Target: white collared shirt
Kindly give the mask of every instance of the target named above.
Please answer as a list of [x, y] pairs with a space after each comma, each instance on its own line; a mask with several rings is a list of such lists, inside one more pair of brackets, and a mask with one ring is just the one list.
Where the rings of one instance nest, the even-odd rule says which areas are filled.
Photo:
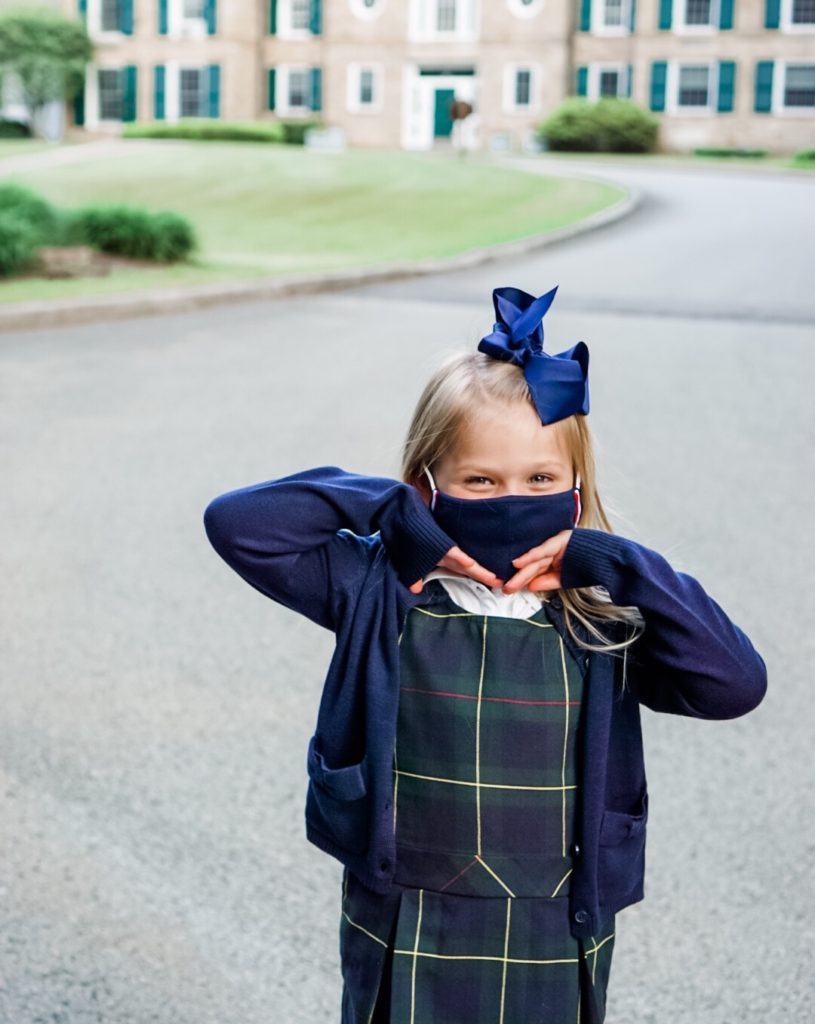
[[540, 592], [532, 592], [525, 588], [510, 594], [505, 594], [500, 587], [490, 588], [467, 576], [456, 574], [442, 568], [432, 569], [423, 579], [423, 583], [433, 579], [439, 579], [453, 602], [468, 611], [478, 613], [525, 619], [539, 611], [544, 599]]

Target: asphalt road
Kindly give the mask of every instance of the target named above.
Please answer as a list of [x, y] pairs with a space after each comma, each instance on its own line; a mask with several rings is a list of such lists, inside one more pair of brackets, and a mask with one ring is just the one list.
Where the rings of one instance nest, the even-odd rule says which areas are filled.
[[342, 293], [60, 330], [0, 335], [2, 654], [0, 750], [0, 1019], [3, 1024], [327, 1024], [340, 1018], [337, 943], [340, 867], [304, 839], [305, 755], [331, 645], [331, 635], [264, 598], [234, 575], [209, 547], [200, 517], [216, 493], [321, 463], [396, 476], [400, 443], [420, 388], [444, 352], [475, 344], [492, 326], [491, 288], [510, 283], [537, 293], [561, 285], [546, 322], [547, 345], [556, 352], [583, 338], [591, 348], [591, 421], [599, 445], [600, 488], [619, 532], [655, 548], [697, 578], [753, 640], [769, 666], [770, 687], [762, 706], [741, 720], [705, 722], [643, 711], [651, 806], [645, 900], [619, 914], [607, 1024], [794, 1024], [812, 1020], [813, 872], [812, 762], [813, 566], [813, 440], [815, 178], [621, 166], [603, 171], [642, 189], [642, 205], [628, 220], [517, 261]]

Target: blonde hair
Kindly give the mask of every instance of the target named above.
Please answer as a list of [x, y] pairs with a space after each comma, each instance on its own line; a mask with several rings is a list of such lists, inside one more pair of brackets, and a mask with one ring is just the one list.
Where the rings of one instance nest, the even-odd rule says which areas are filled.
[[[401, 473], [403, 481], [416, 486], [426, 465], [429, 469], [457, 444], [462, 432], [476, 419], [480, 408], [488, 401], [533, 403], [521, 367], [477, 352], [454, 353], [443, 362], [426, 385], [418, 401], [403, 448]], [[625, 651], [643, 631], [644, 623], [638, 608], [614, 605], [604, 589], [593, 586], [558, 590], [563, 605], [566, 628], [576, 643], [585, 649], [606, 652]], [[614, 533], [597, 491], [592, 438], [586, 415], [576, 414], [552, 424], [560, 434], [572, 463], [572, 470], [580, 474], [582, 506], [580, 526]], [[605, 634], [598, 627], [599, 622], [616, 623], [626, 626], [626, 638], [621, 640]], [[597, 643], [589, 643], [576, 626], [577, 622]]]

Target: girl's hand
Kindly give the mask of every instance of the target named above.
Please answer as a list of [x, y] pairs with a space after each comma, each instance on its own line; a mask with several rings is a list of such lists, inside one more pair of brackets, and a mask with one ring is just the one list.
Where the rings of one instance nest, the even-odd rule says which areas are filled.
[[[503, 581], [491, 571], [483, 567], [470, 556], [464, 553], [462, 549], [453, 545], [438, 564], [440, 566], [470, 577], [490, 587], [500, 586]], [[409, 590], [416, 595], [422, 592], [424, 582], [420, 579], [410, 586]]]
[[511, 561], [519, 570], [503, 585], [504, 593], [513, 593], [525, 587], [531, 591], [550, 590], [559, 589], [561, 585], [560, 573], [564, 552], [572, 534], [572, 529], [566, 529]]

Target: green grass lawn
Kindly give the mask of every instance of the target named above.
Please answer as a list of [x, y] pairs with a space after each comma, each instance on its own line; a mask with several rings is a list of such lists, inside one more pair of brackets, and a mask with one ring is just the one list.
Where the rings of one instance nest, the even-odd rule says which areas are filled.
[[92, 202], [133, 202], [154, 210], [172, 209], [191, 218], [202, 244], [192, 263], [145, 269], [116, 270], [110, 277], [64, 280], [9, 279], [0, 285], [0, 300], [9, 302], [301, 272], [318, 271], [448, 256], [486, 245], [532, 235], [575, 222], [612, 204], [625, 194], [618, 186], [503, 168], [478, 157], [363, 150], [326, 154], [297, 147], [266, 144], [124, 141], [121, 155], [93, 159], [2, 176], [33, 187], [59, 206], [75, 206]]

